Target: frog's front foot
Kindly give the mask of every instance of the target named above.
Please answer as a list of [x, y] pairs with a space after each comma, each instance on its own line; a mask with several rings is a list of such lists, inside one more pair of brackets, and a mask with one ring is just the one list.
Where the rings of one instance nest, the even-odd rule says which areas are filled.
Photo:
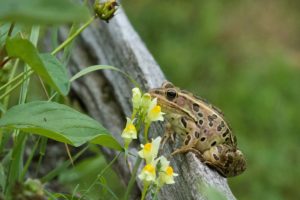
[[161, 146], [160, 148], [162, 149], [167, 141], [168, 141], [170, 138], [172, 142], [175, 142], [175, 134], [176, 134], [172, 128], [170, 123], [167, 123], [165, 126], [165, 133], [161, 142]]

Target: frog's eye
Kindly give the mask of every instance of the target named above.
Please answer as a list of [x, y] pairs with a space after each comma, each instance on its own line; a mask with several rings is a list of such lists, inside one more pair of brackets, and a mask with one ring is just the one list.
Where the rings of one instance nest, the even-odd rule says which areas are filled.
[[176, 90], [172, 89], [168, 89], [170, 90], [167, 90], [166, 95], [167, 99], [171, 101], [176, 98], [177, 94]]

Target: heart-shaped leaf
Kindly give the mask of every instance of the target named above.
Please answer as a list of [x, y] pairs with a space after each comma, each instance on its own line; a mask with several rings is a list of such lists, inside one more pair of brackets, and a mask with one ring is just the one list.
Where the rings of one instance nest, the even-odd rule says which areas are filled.
[[0, 128], [13, 128], [20, 129], [25, 132], [33, 133], [47, 137], [57, 141], [67, 143], [75, 146], [79, 146], [87, 142], [98, 144], [114, 149], [122, 151], [123, 149], [121, 145], [112, 137], [110, 133], [95, 120], [65, 105], [52, 102], [42, 101], [38, 101], [22, 104], [10, 108], [0, 120]]

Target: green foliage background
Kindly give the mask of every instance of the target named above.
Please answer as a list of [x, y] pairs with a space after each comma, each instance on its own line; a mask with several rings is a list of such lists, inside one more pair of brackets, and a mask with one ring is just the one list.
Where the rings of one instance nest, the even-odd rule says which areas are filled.
[[297, 183], [300, 179], [299, 133], [300, 127], [299, 119], [300, 103], [300, 33], [299, 12], [300, 4], [298, 0], [278, 1], [268, 0], [264, 1], [254, 0], [237, 1], [207, 0], [192, 0], [188, 1], [176, 0], [168, 0], [164, 1], [156, 0], [132, 0], [121, 2], [133, 24], [162, 68], [168, 79], [178, 85], [206, 98], [223, 110], [234, 131], [238, 138], [239, 146], [247, 156], [248, 168], [244, 174], [228, 180], [237, 199], [299, 199], [300, 195]]

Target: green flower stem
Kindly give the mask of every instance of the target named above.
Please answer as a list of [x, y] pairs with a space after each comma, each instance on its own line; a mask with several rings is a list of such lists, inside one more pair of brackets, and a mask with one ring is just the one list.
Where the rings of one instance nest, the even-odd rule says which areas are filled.
[[157, 186], [156, 191], [155, 189], [155, 193], [153, 199], [154, 200], [158, 199], [157, 198], [157, 196], [161, 188], [162, 187]]
[[136, 161], [132, 172], [131, 177], [129, 182], [124, 196], [124, 200], [128, 200], [129, 196], [130, 193], [132, 189], [135, 182], [136, 176], [137, 176], [137, 172], [142, 160], [142, 158], [138, 157]]
[[138, 112], [138, 109], [133, 109], [133, 114], [132, 112], [131, 120], [134, 120], [135, 117]]
[[148, 188], [149, 188], [150, 184], [150, 182], [144, 181], [144, 188], [143, 188], [141, 200], [144, 200], [146, 196]]
[[92, 16], [94, 17], [91, 17], [88, 21], [69, 37], [60, 45], [55, 49], [51, 52], [51, 55], [55, 55], [57, 53], [70, 43], [86, 28], [91, 24], [96, 17], [97, 16]]
[[144, 133], [144, 138], [146, 144], [148, 141], [148, 133], [150, 125], [151, 124], [147, 122], [146, 124], [145, 122]]

